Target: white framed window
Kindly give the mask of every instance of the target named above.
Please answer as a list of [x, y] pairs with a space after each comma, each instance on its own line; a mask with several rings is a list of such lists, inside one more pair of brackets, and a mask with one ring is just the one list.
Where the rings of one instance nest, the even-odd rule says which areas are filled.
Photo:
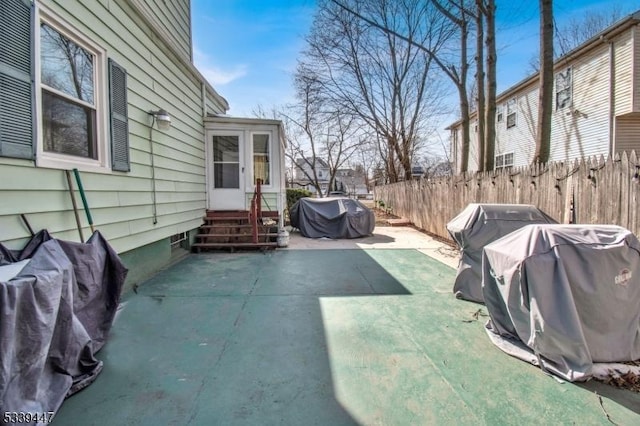
[[252, 136], [253, 162], [253, 180], [255, 185], [258, 179], [262, 179], [262, 186], [271, 186], [271, 150], [270, 143], [271, 139], [269, 133], [253, 133]]
[[68, 169], [73, 168], [88, 171], [110, 172], [110, 166], [107, 134], [106, 51], [44, 6], [38, 3], [36, 10], [36, 20], [35, 31], [37, 141], [36, 158], [37, 166]]
[[516, 98], [513, 98], [506, 102], [507, 115], [506, 118], [506, 127], [508, 128], [515, 127], [516, 125], [517, 115], [516, 117], [517, 111], [517, 102]]
[[566, 108], [571, 107], [572, 103], [572, 70], [569, 66], [564, 72], [560, 72], [556, 74], [555, 79], [555, 92], [556, 110], [560, 110]]
[[494, 167], [496, 170], [504, 168], [512, 167], [514, 162], [514, 152], [510, 152], [508, 153], [497, 154], [495, 157]]
[[496, 110], [496, 121], [498, 122], [502, 122], [503, 120], [503, 108], [502, 106], [498, 106]]

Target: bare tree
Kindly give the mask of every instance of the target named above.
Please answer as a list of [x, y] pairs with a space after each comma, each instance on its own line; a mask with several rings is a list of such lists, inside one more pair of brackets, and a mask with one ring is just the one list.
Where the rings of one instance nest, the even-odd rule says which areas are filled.
[[[435, 111], [442, 98], [441, 91], [432, 69], [432, 56], [415, 45], [427, 46], [429, 50], [435, 52], [449, 37], [450, 31], [436, 12], [421, 0], [406, 0], [398, 3], [385, 0], [346, 0], [340, 1], [328, 0], [320, 3], [311, 33], [307, 39], [308, 47], [304, 54], [304, 63], [319, 75], [326, 95], [340, 111], [355, 116], [376, 132], [385, 145], [379, 150], [385, 161], [388, 178], [393, 182], [410, 178], [413, 155], [419, 147], [421, 139], [420, 135], [430, 111]], [[404, 43], [403, 38], [396, 35], [402, 32], [411, 43]], [[376, 28], [385, 28], [391, 30], [380, 32]]]
[[[450, 26], [448, 36], [442, 44], [438, 44], [438, 52], [429, 46], [418, 43], [415, 38], [409, 37], [370, 18], [348, 6], [343, 1], [331, 0], [331, 1], [368, 24], [409, 44], [425, 52], [454, 84], [458, 92], [461, 118], [462, 139], [460, 168], [463, 172], [467, 170], [470, 139], [470, 105], [478, 106], [480, 155], [484, 157], [484, 161], [480, 160], [479, 169], [493, 169], [495, 145], [496, 87], [496, 65], [497, 59], [495, 43], [495, 0], [475, 0], [475, 9], [470, 0], [430, 0], [437, 9], [458, 30], [451, 32]], [[469, 32], [474, 16], [478, 32], [476, 61], [478, 68], [476, 83], [474, 87], [481, 99], [470, 96], [467, 84], [467, 76], [469, 71], [468, 54], [468, 42]], [[441, 50], [455, 33], [459, 41], [459, 47], [454, 56], [457, 60], [451, 60], [451, 55], [442, 54]], [[484, 74], [482, 62], [484, 60], [483, 41], [486, 47], [486, 85], [487, 89], [486, 100], [484, 100]], [[386, 166], [387, 174], [392, 174], [395, 162], [391, 154]], [[483, 24], [486, 19], [487, 30], [485, 36]], [[381, 155], [385, 155], [385, 149], [380, 148]]]
[[552, 0], [540, 0], [540, 55], [541, 67], [539, 87], [538, 120], [537, 124], [536, 147], [533, 163], [544, 163], [548, 162], [550, 151], [551, 123], [553, 103], [553, 64], [554, 60], [553, 51], [553, 34], [554, 30], [553, 17], [553, 5]]
[[[317, 193], [323, 196], [327, 195], [334, 183], [337, 170], [345, 164], [355, 151], [359, 144], [358, 133], [358, 125], [352, 116], [344, 114], [339, 111], [327, 108], [328, 104], [323, 96], [320, 83], [315, 73], [301, 63], [297, 69], [294, 82], [296, 90], [297, 103], [288, 107], [285, 111], [280, 112], [280, 116], [283, 120], [288, 140], [288, 149], [284, 154], [291, 162], [293, 169], [298, 168], [316, 189]], [[322, 179], [318, 171], [326, 165], [329, 172], [327, 189], [323, 190], [321, 183]]]
[[481, 11], [486, 20], [485, 46], [486, 50], [486, 98], [485, 121], [485, 170], [492, 170], [494, 167], [495, 147], [496, 129], [496, 105], [497, 89], [496, 76], [497, 60], [495, 30], [495, 15], [496, 7], [495, 0], [485, 0], [481, 7]]
[[467, 84], [467, 78], [469, 70], [468, 57], [468, 44], [469, 30], [471, 15], [468, 8], [465, 4], [465, 0], [446, 0], [446, 3], [442, 3], [441, 0], [433, 0], [435, 7], [448, 19], [456, 26], [459, 40], [459, 59], [457, 65], [450, 61], [442, 60], [433, 52], [435, 61], [454, 84], [458, 92], [460, 113], [461, 117], [462, 137], [460, 167], [460, 172], [466, 172], [468, 168], [468, 158], [470, 146], [470, 106], [468, 89]]
[[477, 116], [478, 124], [477, 128], [478, 152], [478, 167], [479, 171], [485, 171], [485, 147], [487, 143], [485, 132], [485, 118], [484, 113], [485, 109], [484, 56], [484, 27], [483, 0], [476, 0], [475, 20], [476, 28], [476, 56], [475, 54], [476, 70], [477, 100]]
[[[626, 14], [619, 5], [613, 5], [611, 9], [602, 12], [596, 11], [589, 11], [578, 17], [572, 17], [569, 21], [562, 25], [558, 25], [554, 32], [554, 54], [555, 60], [563, 56], [579, 46], [619, 20]], [[539, 52], [532, 56], [529, 62], [529, 71], [536, 74], [540, 69], [540, 57]]]
[[583, 14], [582, 17], [573, 17], [565, 24], [558, 27], [555, 36], [555, 42], [554, 49], [557, 57], [563, 56], [572, 50], [596, 35], [603, 30], [622, 18], [624, 15], [622, 8], [617, 4], [613, 4], [607, 11], [597, 12], [588, 12]]
[[440, 177], [451, 176], [453, 172], [452, 168], [452, 164], [448, 158], [444, 157], [434, 156], [429, 157], [424, 157], [421, 163], [424, 171], [423, 177], [427, 179], [437, 178]]

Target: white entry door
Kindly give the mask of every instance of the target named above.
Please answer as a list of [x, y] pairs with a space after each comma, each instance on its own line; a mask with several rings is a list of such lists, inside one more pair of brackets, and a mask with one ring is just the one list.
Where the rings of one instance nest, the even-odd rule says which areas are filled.
[[216, 210], [246, 210], [245, 184], [244, 179], [245, 173], [243, 132], [208, 132], [209, 156], [209, 209]]

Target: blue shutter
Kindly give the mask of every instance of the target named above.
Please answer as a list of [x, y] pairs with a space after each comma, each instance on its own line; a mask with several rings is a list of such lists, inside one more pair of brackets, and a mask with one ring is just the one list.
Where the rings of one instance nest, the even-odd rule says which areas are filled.
[[30, 159], [34, 158], [34, 94], [33, 71], [33, 7], [30, 0], [0, 0], [0, 156]]
[[116, 171], [122, 171], [126, 172], [130, 171], [129, 149], [129, 145], [127, 89], [127, 75], [126, 70], [109, 58], [109, 72], [110, 116], [111, 151], [112, 165], [112, 169]]

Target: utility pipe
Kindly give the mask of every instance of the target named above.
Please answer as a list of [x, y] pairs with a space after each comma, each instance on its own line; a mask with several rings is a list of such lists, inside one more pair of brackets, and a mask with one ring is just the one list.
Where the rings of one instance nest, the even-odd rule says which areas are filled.
[[153, 134], [153, 127], [156, 121], [155, 114], [150, 113], [153, 117], [149, 132], [149, 136], [151, 168], [152, 192], [153, 223], [154, 225], [158, 223], [157, 216], [157, 202], [156, 187], [155, 168], [154, 159]]
[[609, 154], [612, 158], [615, 154], [615, 134], [614, 136], [615, 128], [615, 49], [614, 42], [602, 35], [599, 39], [608, 44], [609, 52], [609, 88], [608, 86], [609, 93], [608, 118], [609, 124], [608, 128], [609, 138]]

